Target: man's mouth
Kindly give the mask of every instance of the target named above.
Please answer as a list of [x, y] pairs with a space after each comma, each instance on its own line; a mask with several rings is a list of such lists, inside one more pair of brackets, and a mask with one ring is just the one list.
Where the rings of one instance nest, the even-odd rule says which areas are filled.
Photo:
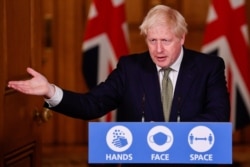
[[164, 61], [168, 58], [166, 56], [162, 56], [160, 57], [156, 57], [158, 61]]

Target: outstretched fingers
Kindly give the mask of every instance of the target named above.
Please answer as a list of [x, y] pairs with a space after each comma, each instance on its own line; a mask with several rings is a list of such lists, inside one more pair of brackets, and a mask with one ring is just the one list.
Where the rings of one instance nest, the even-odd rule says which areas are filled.
[[32, 94], [32, 88], [29, 82], [29, 80], [25, 81], [11, 81], [8, 83], [8, 87], [12, 88], [23, 93], [28, 94]]

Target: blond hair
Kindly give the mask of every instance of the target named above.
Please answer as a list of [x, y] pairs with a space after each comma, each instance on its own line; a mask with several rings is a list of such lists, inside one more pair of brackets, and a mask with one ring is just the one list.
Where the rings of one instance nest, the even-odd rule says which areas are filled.
[[164, 5], [157, 5], [150, 10], [144, 19], [141, 25], [140, 26], [141, 34], [147, 36], [148, 29], [157, 24], [164, 24], [170, 27], [165, 27], [167, 28], [171, 28], [176, 36], [180, 38], [188, 32], [187, 28], [187, 24], [184, 17], [176, 10]]

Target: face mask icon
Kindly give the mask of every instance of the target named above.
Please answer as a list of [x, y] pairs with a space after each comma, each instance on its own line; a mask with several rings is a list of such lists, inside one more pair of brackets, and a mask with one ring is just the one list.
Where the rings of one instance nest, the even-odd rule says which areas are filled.
[[161, 132], [159, 132], [155, 134], [150, 136], [149, 139], [149, 141], [158, 145], [163, 145], [163, 144], [171, 142], [172, 140], [171, 136], [163, 133]]
[[155, 151], [158, 152], [164, 152], [168, 150], [172, 145], [174, 141], [174, 138], [172, 133], [170, 129], [164, 126], [154, 126], [148, 133], [147, 138], [147, 142], [150, 148]]

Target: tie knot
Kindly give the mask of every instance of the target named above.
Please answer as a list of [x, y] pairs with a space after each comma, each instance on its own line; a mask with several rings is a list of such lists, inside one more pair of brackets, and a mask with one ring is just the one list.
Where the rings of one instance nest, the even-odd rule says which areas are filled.
[[164, 72], [164, 76], [163, 74], [164, 77], [169, 75], [169, 74], [172, 69], [170, 68], [166, 68], [164, 69], [163, 67], [162, 71]]

